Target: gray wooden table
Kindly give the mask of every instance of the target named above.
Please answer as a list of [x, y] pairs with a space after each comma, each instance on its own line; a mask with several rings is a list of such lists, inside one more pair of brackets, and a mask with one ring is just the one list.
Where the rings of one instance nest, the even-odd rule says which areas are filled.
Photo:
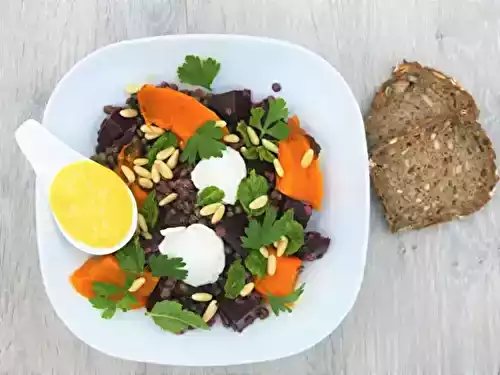
[[98, 47], [124, 39], [171, 33], [238, 33], [276, 37], [299, 43], [323, 55], [341, 72], [351, 86], [362, 108], [366, 108], [376, 87], [389, 73], [391, 67], [401, 58], [414, 59], [436, 66], [453, 75], [476, 96], [482, 111], [482, 121], [500, 152], [500, 2], [494, 0], [317, 0], [0, 0], [0, 239], [0, 374], [180, 374], [284, 374], [288, 375], [357, 374], [498, 374], [500, 370], [500, 199], [496, 197], [483, 211], [461, 222], [398, 235], [387, 233], [378, 203], [373, 199], [372, 225], [365, 281], [355, 307], [343, 323], [329, 338], [303, 354], [271, 363], [227, 368], [199, 369], [166, 367], [128, 362], [108, 357], [78, 341], [55, 315], [44, 292], [38, 266], [34, 224], [34, 176], [13, 142], [13, 130], [28, 117], [41, 118], [43, 109], [55, 84], [74, 63]]

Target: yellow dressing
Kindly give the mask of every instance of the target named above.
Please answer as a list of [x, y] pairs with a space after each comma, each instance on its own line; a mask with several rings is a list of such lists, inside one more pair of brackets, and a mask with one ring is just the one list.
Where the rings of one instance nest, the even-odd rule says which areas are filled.
[[133, 205], [130, 193], [127, 186], [116, 173], [92, 161], [81, 161], [69, 165], [61, 169], [56, 176], [50, 188], [50, 195], [49, 199], [51, 208], [61, 227], [71, 237], [77, 241], [94, 248], [110, 248], [119, 244], [127, 235], [132, 224], [133, 214]]

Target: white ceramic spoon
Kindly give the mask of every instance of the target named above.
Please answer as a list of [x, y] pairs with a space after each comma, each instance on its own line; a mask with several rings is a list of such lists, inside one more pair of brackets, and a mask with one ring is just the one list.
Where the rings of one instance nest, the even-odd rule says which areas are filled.
[[[35, 120], [29, 120], [24, 123], [16, 130], [15, 135], [16, 140], [20, 148], [32, 166], [39, 182], [48, 196], [50, 188], [55, 177], [62, 168], [73, 163], [83, 161], [89, 161], [91, 160], [75, 151], [51, 134], [48, 130]], [[102, 255], [109, 254], [116, 251], [125, 245], [132, 237], [135, 231], [137, 223], [137, 207], [136, 202], [130, 190], [129, 189], [132, 211], [133, 209], [131, 226], [125, 237], [119, 244], [111, 248], [97, 248], [81, 243], [70, 236], [62, 227], [54, 214], [54, 218], [59, 228], [67, 240], [75, 247], [87, 253], [97, 255]]]

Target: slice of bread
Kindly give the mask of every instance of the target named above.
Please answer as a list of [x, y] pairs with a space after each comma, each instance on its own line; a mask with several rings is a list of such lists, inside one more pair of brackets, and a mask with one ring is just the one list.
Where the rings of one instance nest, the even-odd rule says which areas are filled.
[[491, 198], [498, 179], [495, 163], [495, 154], [490, 140], [476, 120], [464, 122], [456, 116], [449, 118], [441, 117], [425, 123], [417, 133], [413, 132], [399, 137], [393, 137], [388, 143], [373, 150], [370, 161], [371, 178], [375, 189], [382, 202], [390, 229], [394, 232], [404, 229], [416, 229], [471, 214], [483, 207]]
[[392, 139], [417, 130], [421, 126], [429, 124], [424, 120], [438, 116], [456, 116], [462, 121], [476, 121], [479, 111], [472, 96], [461, 87], [455, 80], [436, 70], [423, 66], [416, 62], [404, 62], [394, 70], [390, 79], [383, 84], [373, 100], [371, 109], [365, 119], [365, 127], [369, 149], [372, 150], [380, 144], [386, 143]]

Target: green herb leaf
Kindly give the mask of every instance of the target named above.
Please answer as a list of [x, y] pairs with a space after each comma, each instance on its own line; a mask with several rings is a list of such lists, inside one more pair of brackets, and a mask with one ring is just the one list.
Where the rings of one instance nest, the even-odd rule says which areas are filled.
[[184, 150], [181, 156], [181, 161], [191, 164], [195, 164], [198, 159], [207, 159], [211, 157], [222, 157], [222, 151], [226, 149], [226, 145], [220, 141], [223, 137], [223, 132], [221, 128], [216, 126], [214, 121], [208, 121], [203, 125], [197, 131], [187, 142]]
[[251, 251], [249, 255], [245, 258], [245, 266], [253, 276], [264, 277], [267, 272], [267, 261], [262, 254], [258, 251]]
[[120, 293], [124, 290], [120, 287], [114, 284], [102, 282], [93, 282], [92, 285], [93, 290], [96, 296], [101, 297], [110, 297]]
[[276, 157], [276, 156], [263, 146], [258, 146], [257, 149], [259, 159], [266, 162], [273, 163], [273, 162]]
[[295, 253], [300, 250], [304, 243], [304, 229], [302, 225], [298, 222], [294, 220], [293, 208], [285, 213], [283, 217], [285, 217], [287, 222], [286, 231], [285, 235], [289, 240], [286, 250], [285, 255], [291, 255]]
[[240, 258], [232, 263], [227, 273], [227, 279], [224, 287], [225, 293], [226, 298], [235, 299], [239, 294], [245, 285], [246, 283], [246, 274], [245, 269]]
[[240, 151], [244, 158], [248, 160], [255, 160], [259, 158], [259, 155], [257, 147], [253, 146], [252, 147], [245, 149], [247, 150], [240, 149]]
[[115, 303], [113, 305], [107, 308], [101, 313], [101, 317], [108, 320], [112, 318], [115, 314], [117, 308]]
[[278, 98], [273, 101], [269, 101], [269, 109], [268, 109], [263, 128], [267, 129], [273, 124], [281, 120], [288, 118], [288, 110], [286, 107], [286, 101], [282, 98]]
[[134, 304], [137, 304], [137, 299], [134, 295], [129, 292], [126, 292], [124, 296], [116, 303], [116, 307], [121, 309], [123, 312], [130, 310]]
[[180, 303], [166, 300], [161, 302], [156, 303], [151, 312], [145, 314], [152, 317], [155, 323], [164, 330], [175, 333], [179, 333], [185, 330], [189, 327], [197, 328], [205, 330], [209, 329], [208, 325], [203, 320], [200, 316], [190, 311], [182, 309], [182, 305]]
[[167, 131], [157, 139], [149, 149], [147, 153], [148, 167], [151, 168], [153, 164], [156, 159], [156, 155], [161, 151], [169, 147], [177, 147], [178, 143], [177, 138], [174, 133]]
[[122, 270], [129, 272], [138, 273], [142, 273], [144, 269], [145, 261], [145, 254], [144, 250], [140, 245], [137, 237], [135, 237], [130, 241], [122, 248], [117, 252], [116, 251], [116, 256]]
[[[251, 116], [249, 122], [250, 126], [260, 130], [260, 139], [267, 135], [271, 136], [279, 140], [285, 139], [289, 134], [290, 130], [287, 123], [288, 115], [288, 111], [285, 100], [283, 98], [279, 98], [273, 101], [269, 101], [269, 105], [267, 113], [260, 107], [251, 109]], [[261, 122], [264, 118], [264, 123]]]
[[262, 176], [256, 174], [255, 170], [251, 170], [249, 174], [246, 178], [242, 180], [238, 188], [237, 194], [237, 198], [240, 202], [247, 213], [254, 216], [259, 216], [265, 212], [265, 205], [263, 208], [256, 210], [251, 210], [248, 205], [254, 200], [259, 197], [268, 193], [269, 187], [268, 183], [266, 178]]
[[153, 189], [149, 194], [144, 202], [140, 212], [144, 217], [146, 221], [148, 227], [151, 232], [156, 225], [158, 220], [159, 212], [159, 208], [158, 203], [156, 197], [156, 193]]
[[153, 277], [171, 277], [178, 280], [183, 280], [187, 277], [188, 271], [184, 269], [186, 265], [181, 258], [170, 258], [165, 255], [158, 255], [154, 256], [151, 256], [149, 260], [149, 265], [151, 269]]
[[268, 129], [267, 134], [279, 140], [283, 140], [283, 139], [287, 138], [290, 132], [290, 129], [287, 123], [281, 120], [277, 122], [272, 126], [272, 127]]
[[253, 127], [262, 131], [263, 130], [262, 123], [262, 118], [264, 117], [265, 113], [264, 109], [262, 107], [258, 107], [256, 108], [252, 108], [251, 111], [251, 116], [249, 120], [249, 124]]
[[280, 312], [292, 312], [291, 305], [294, 304], [300, 297], [304, 291], [305, 284], [303, 284], [293, 292], [285, 296], [280, 297], [274, 296], [270, 294], [268, 295], [269, 301], [270, 306], [275, 315], [278, 316]]
[[184, 64], [179, 67], [177, 71], [178, 77], [181, 82], [204, 87], [209, 90], [211, 90], [211, 86], [220, 69], [220, 63], [212, 58], [202, 59], [198, 56], [188, 55], [190, 56], [186, 56]]
[[243, 140], [246, 147], [249, 148], [253, 147], [253, 145], [251, 142], [247, 132], [247, 126], [244, 121], [240, 121], [237, 125], [236, 130], [240, 135], [242, 140]]
[[242, 237], [242, 246], [245, 248], [257, 250], [264, 246], [272, 244], [274, 242], [279, 240], [281, 236], [286, 234], [288, 222], [289, 221], [288, 217], [284, 217], [276, 221], [277, 213], [275, 208], [268, 205], [262, 223], [256, 219], [251, 219], [248, 226], [245, 230], [246, 237]]
[[208, 186], [198, 193], [196, 206], [200, 207], [205, 206], [209, 204], [218, 203], [222, 201], [225, 195], [224, 191], [215, 186]]
[[96, 296], [96, 297], [89, 299], [89, 301], [95, 309], [106, 309], [112, 307], [116, 305], [116, 302], [108, 299], [105, 297], [100, 296]]

